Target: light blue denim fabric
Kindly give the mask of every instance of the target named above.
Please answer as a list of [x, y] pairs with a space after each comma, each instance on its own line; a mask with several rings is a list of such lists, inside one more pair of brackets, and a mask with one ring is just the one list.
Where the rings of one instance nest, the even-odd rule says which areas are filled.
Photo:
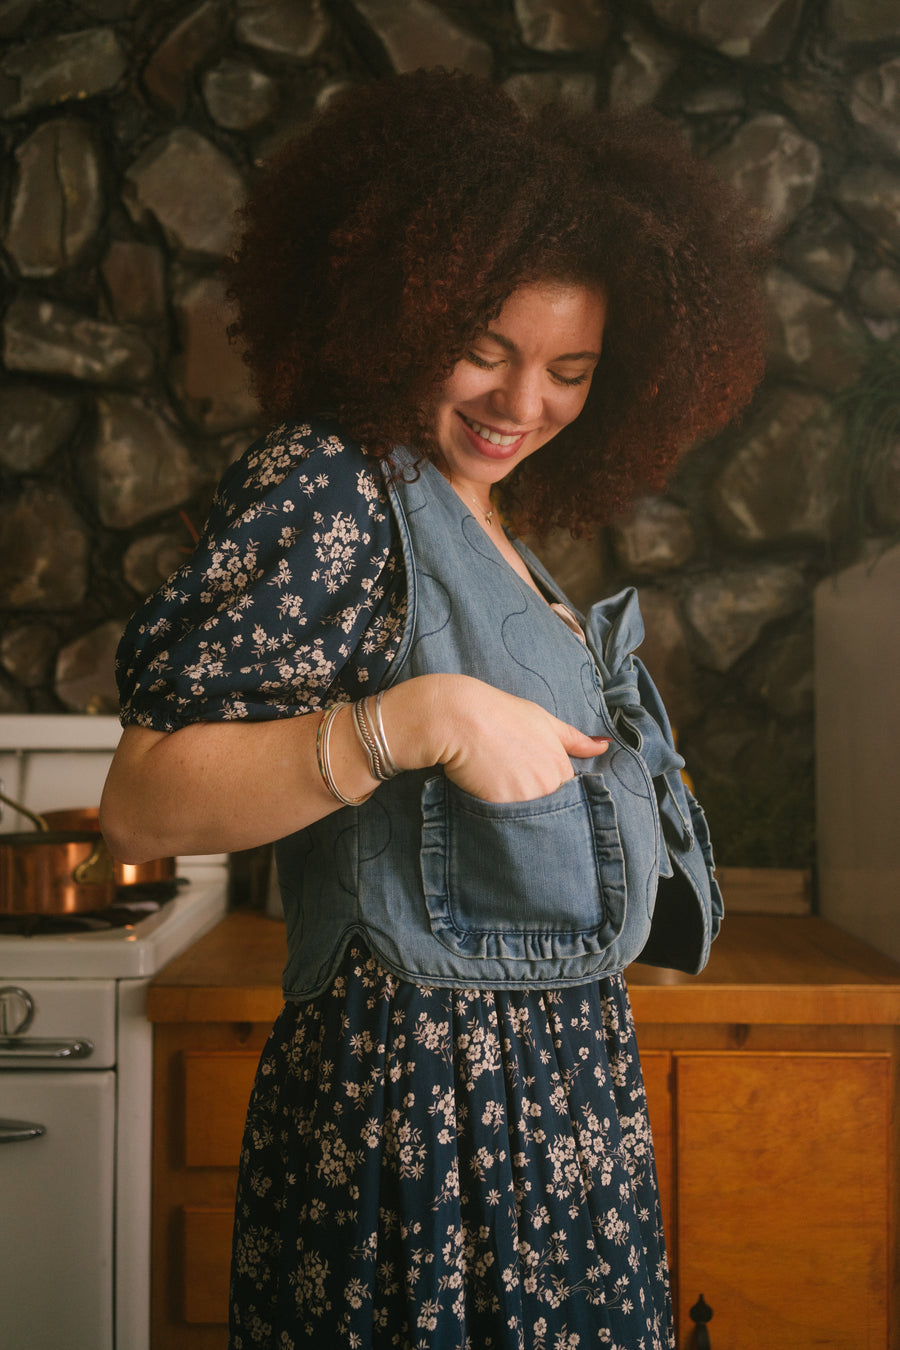
[[[683, 784], [666, 714], [645, 668], [631, 653], [644, 636], [636, 593], [631, 588], [592, 607], [585, 624], [587, 646], [509, 566], [451, 487], [427, 462], [414, 481], [388, 484], [404, 554], [409, 600], [407, 627], [387, 680], [391, 684], [428, 673], [465, 673], [540, 704], [565, 721], [612, 741], [605, 756], [572, 762], [577, 775], [548, 796], [527, 802], [492, 804], [466, 794], [435, 768], [401, 774], [358, 808], [344, 808], [276, 846], [290, 951], [284, 983], [288, 998], [310, 998], [328, 986], [349, 936], [359, 933], [386, 968], [416, 983], [489, 987], [567, 986], [618, 970], [637, 958], [694, 972], [703, 967], [723, 913], [702, 813]], [[566, 600], [536, 558], [517, 542], [516, 546], [544, 591], [553, 599]]]

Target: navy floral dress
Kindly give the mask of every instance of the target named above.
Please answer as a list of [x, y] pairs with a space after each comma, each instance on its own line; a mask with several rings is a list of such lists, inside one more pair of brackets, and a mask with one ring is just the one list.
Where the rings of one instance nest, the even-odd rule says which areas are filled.
[[[292, 1350], [311, 1345], [384, 1350], [667, 1350], [674, 1346], [668, 1276], [645, 1096], [625, 982], [619, 975], [567, 990], [500, 991], [419, 987], [384, 970], [357, 938], [328, 991], [312, 1001], [286, 1004], [262, 1054], [244, 1136], [236, 1211], [230, 1311], [230, 1350]], [[123, 721], [168, 731], [197, 720], [261, 719], [294, 715], [376, 689], [398, 647], [407, 608], [403, 567], [388, 505], [376, 472], [332, 424], [282, 426], [251, 448], [224, 478], [196, 554], [131, 620], [118, 655]]]

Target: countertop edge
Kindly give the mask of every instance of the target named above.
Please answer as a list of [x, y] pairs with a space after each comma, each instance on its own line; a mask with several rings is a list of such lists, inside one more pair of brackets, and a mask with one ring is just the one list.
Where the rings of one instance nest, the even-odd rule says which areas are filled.
[[[900, 967], [818, 918], [733, 917], [728, 942], [718, 940], [708, 969], [696, 978], [639, 966], [626, 973], [635, 1021], [656, 1024], [900, 1025]], [[235, 911], [157, 974], [147, 990], [147, 1016], [151, 1022], [272, 1022], [282, 1008], [281, 974], [286, 952], [283, 923], [254, 911]], [[764, 979], [768, 955], [788, 978]], [[847, 954], [846, 978], [841, 958]]]

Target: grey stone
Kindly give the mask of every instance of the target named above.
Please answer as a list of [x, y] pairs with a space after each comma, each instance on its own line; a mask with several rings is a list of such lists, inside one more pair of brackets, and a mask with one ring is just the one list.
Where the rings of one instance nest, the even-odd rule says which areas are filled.
[[301, 106], [293, 106], [285, 110], [279, 110], [279, 114], [273, 130], [261, 136], [254, 148], [253, 162], [256, 167], [265, 166], [283, 147], [308, 132], [310, 121], [310, 106], [305, 103]]
[[707, 116], [725, 115], [742, 111], [746, 102], [743, 92], [738, 86], [727, 84], [716, 84], [701, 87], [694, 92], [682, 98], [680, 106], [685, 113], [694, 115]]
[[284, 57], [307, 60], [318, 51], [329, 31], [329, 23], [319, 0], [238, 0], [238, 12], [235, 24], [235, 31], [238, 38], [249, 46]]
[[230, 159], [207, 139], [188, 127], [180, 127], [152, 143], [126, 172], [125, 201], [134, 218], [141, 224], [149, 214], [157, 219], [170, 246], [186, 254], [219, 257], [229, 252], [234, 240], [236, 213], [244, 200], [245, 190], [242, 177]]
[[841, 471], [843, 423], [829, 412], [829, 401], [819, 395], [783, 386], [765, 402], [742, 436], [741, 444], [714, 480], [710, 490], [710, 503], [715, 519], [728, 538], [742, 545], [799, 540], [828, 540], [843, 499], [843, 475]]
[[82, 602], [87, 591], [89, 540], [85, 525], [63, 493], [55, 488], [32, 484], [18, 498], [0, 505], [0, 555], [4, 560], [0, 581], [0, 606], [16, 610], [63, 611]]
[[24, 372], [64, 376], [88, 382], [121, 385], [140, 384], [149, 379], [154, 369], [154, 354], [141, 333], [94, 319], [57, 302], [21, 295], [11, 302], [4, 320], [4, 356], [8, 368]]
[[599, 51], [605, 47], [610, 34], [610, 17], [607, 3], [603, 0], [515, 0], [515, 12], [524, 43], [529, 47], [546, 52]]
[[76, 99], [81, 100], [111, 90], [125, 73], [127, 60], [112, 27], [101, 27], [53, 36], [9, 49], [0, 62], [0, 115], [9, 118], [18, 117], [35, 109]]
[[116, 714], [119, 706], [115, 675], [115, 655], [124, 625], [124, 620], [108, 620], [63, 647], [57, 658], [55, 674], [55, 691], [62, 702], [73, 711], [92, 714]]
[[820, 145], [842, 147], [846, 140], [847, 121], [845, 104], [838, 96], [835, 86], [824, 82], [807, 70], [802, 70], [783, 77], [779, 82], [776, 97], [786, 105], [789, 117]]
[[[746, 771], [746, 755], [753, 745], [765, 732], [765, 724], [757, 714], [744, 707], [723, 707], [715, 705], [706, 711], [702, 724], [691, 729], [691, 766], [702, 772], [707, 782], [712, 778], [722, 784], [730, 784], [738, 776], [743, 783]], [[711, 801], [709, 792], [704, 789], [703, 800], [713, 819], [714, 797]], [[731, 841], [720, 841], [725, 843], [728, 848]]]
[[612, 538], [617, 557], [626, 571], [644, 575], [673, 570], [680, 567], [693, 555], [696, 543], [689, 512], [674, 502], [662, 497], [648, 497], [639, 501], [627, 517], [616, 522], [612, 529]]
[[79, 420], [80, 404], [77, 398], [58, 395], [36, 384], [20, 383], [0, 387], [0, 463], [15, 474], [36, 473], [69, 440]]
[[836, 293], [843, 291], [852, 270], [856, 255], [845, 225], [834, 213], [830, 212], [806, 212], [797, 227], [783, 243], [781, 253], [785, 261], [806, 280], [823, 289]]
[[226, 21], [222, 0], [205, 0], [172, 29], [153, 52], [143, 71], [143, 84], [155, 102], [164, 109], [181, 116], [187, 108], [195, 71], [214, 49], [221, 36]]
[[586, 111], [596, 107], [597, 87], [596, 78], [588, 72], [536, 71], [516, 74], [504, 81], [503, 87], [523, 111], [529, 114], [548, 102], [563, 101], [578, 110]]
[[853, 117], [871, 136], [876, 148], [887, 152], [893, 156], [900, 157], [900, 57], [894, 57], [878, 66], [863, 72], [853, 81], [850, 105]]
[[171, 534], [155, 533], [136, 540], [128, 547], [123, 558], [123, 571], [126, 581], [140, 596], [145, 597], [153, 592], [179, 567], [185, 562], [189, 551], [184, 541]]
[[623, 33], [626, 52], [613, 68], [610, 77], [609, 100], [610, 106], [625, 110], [652, 104], [679, 63], [677, 53], [664, 45], [633, 24], [626, 24]]
[[713, 47], [728, 57], [764, 63], [781, 62], [787, 54], [798, 25], [802, 9], [802, 0], [744, 0], [739, 5], [732, 0], [651, 0], [652, 9], [663, 22], [694, 39]]
[[602, 548], [598, 539], [574, 540], [566, 530], [554, 530], [542, 539], [527, 538], [527, 542], [551, 573], [576, 608], [585, 611], [608, 591]]
[[781, 235], [812, 199], [819, 183], [821, 171], [821, 154], [817, 145], [805, 137], [780, 114], [759, 114], [742, 126], [729, 143], [710, 158], [721, 174], [744, 194], [759, 225], [770, 238]]
[[900, 170], [879, 165], [872, 165], [848, 171], [838, 183], [836, 194], [838, 200], [848, 214], [881, 243], [895, 252], [900, 252]]
[[0, 37], [11, 37], [20, 31], [28, 20], [37, 9], [40, 0], [0, 0]]
[[695, 581], [685, 597], [685, 613], [699, 640], [695, 650], [698, 661], [719, 672], [726, 672], [755, 645], [766, 626], [799, 610], [807, 598], [807, 587], [801, 569], [789, 565], [763, 562], [754, 568], [731, 568]]
[[53, 628], [44, 623], [25, 622], [8, 629], [0, 642], [0, 661], [7, 672], [25, 688], [35, 688], [44, 683], [51, 669], [58, 644], [57, 636]]
[[258, 406], [249, 389], [248, 368], [243, 361], [240, 348], [228, 340], [227, 328], [234, 316], [225, 296], [223, 284], [218, 278], [200, 277], [189, 281], [176, 291], [175, 302], [181, 337], [181, 350], [173, 359], [169, 372], [179, 401], [190, 421], [205, 432], [222, 432], [251, 424], [259, 415]]
[[640, 606], [644, 621], [645, 635], [637, 654], [647, 667], [660, 692], [671, 720], [677, 729], [689, 726], [701, 715], [704, 705], [698, 689], [697, 672], [691, 656], [690, 644], [677, 599], [670, 593], [660, 588], [641, 586], [639, 592]]
[[79, 11], [93, 18], [108, 21], [116, 21], [120, 19], [126, 19], [135, 13], [144, 0], [79, 0], [78, 7]]
[[166, 313], [165, 262], [160, 249], [153, 245], [131, 240], [111, 240], [101, 268], [114, 318], [121, 323], [151, 324], [164, 320]]
[[17, 167], [5, 244], [23, 276], [46, 277], [76, 263], [93, 239], [100, 225], [103, 209], [100, 161], [90, 126], [76, 119], [54, 119], [39, 126], [16, 150]]
[[896, 439], [892, 445], [888, 445], [873, 471], [868, 488], [868, 502], [871, 515], [876, 528], [894, 536], [900, 528], [900, 439]]
[[217, 482], [228, 467], [243, 455], [250, 445], [265, 433], [266, 428], [261, 426], [243, 428], [221, 437], [213, 451], [211, 480]]
[[826, 23], [831, 33], [839, 42], [848, 44], [886, 40], [900, 36], [900, 13], [895, 0], [827, 0]]
[[800, 376], [818, 387], [835, 391], [845, 387], [857, 378], [865, 350], [866, 340], [862, 328], [833, 299], [807, 286], [782, 268], [773, 268], [766, 279], [766, 291], [769, 302], [769, 370], [777, 374]]
[[469, 33], [428, 0], [405, 0], [404, 5], [397, 5], [394, 0], [354, 0], [354, 6], [374, 31], [382, 43], [394, 69], [398, 72], [412, 71], [420, 67], [442, 66], [485, 77], [491, 74], [493, 66], [493, 53], [487, 43]]
[[854, 288], [862, 305], [869, 313], [883, 317], [900, 317], [900, 271], [884, 266], [868, 271], [859, 271], [854, 278]]
[[227, 57], [204, 75], [202, 83], [203, 96], [211, 116], [221, 126], [230, 130], [247, 131], [269, 116], [277, 105], [279, 94], [278, 84], [274, 79], [248, 62]]
[[806, 717], [812, 714], [814, 699], [813, 636], [810, 626], [805, 624], [801, 628], [781, 637], [768, 651], [762, 667], [759, 691], [763, 699], [779, 716], [791, 718]]
[[186, 500], [197, 488], [201, 477], [187, 447], [173, 426], [150, 407], [125, 395], [108, 393], [98, 399], [99, 422], [96, 440], [85, 460], [84, 477], [95, 497], [101, 521], [112, 529], [127, 529]]
[[864, 326], [868, 333], [878, 342], [888, 341], [900, 334], [900, 320], [874, 317], [866, 314], [863, 319]]
[[353, 82], [347, 79], [333, 79], [326, 82], [318, 91], [314, 101], [316, 110], [322, 110], [339, 94], [353, 87]]

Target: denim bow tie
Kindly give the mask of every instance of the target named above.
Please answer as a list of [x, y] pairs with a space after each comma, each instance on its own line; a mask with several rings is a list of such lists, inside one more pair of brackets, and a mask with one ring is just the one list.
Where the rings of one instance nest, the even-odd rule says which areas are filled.
[[631, 655], [644, 639], [644, 626], [635, 588], [630, 587], [590, 607], [585, 632], [588, 647], [594, 659], [602, 693], [616, 729], [628, 745], [638, 749], [654, 781], [664, 833], [689, 848], [693, 838], [690, 808], [680, 771], [685, 762], [675, 748], [668, 718], [659, 695], [642, 662]]

